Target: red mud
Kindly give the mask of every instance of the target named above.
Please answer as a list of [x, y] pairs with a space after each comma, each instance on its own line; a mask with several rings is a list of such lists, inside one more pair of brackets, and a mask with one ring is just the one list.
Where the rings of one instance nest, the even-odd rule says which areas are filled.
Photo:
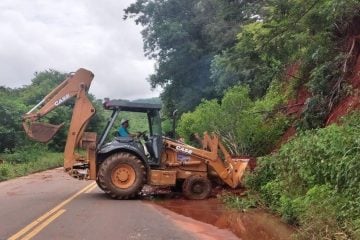
[[[288, 116], [293, 117], [296, 119], [300, 118], [302, 112], [306, 101], [311, 95], [310, 93], [305, 86], [301, 86], [299, 90], [296, 92], [296, 96], [288, 101], [285, 108], [284, 113]], [[300, 69], [300, 64], [301, 63], [297, 62], [295, 63], [290, 65], [286, 68], [285, 73], [283, 77], [285, 81], [289, 83], [290, 82], [294, 80], [294, 78], [298, 78], [298, 74]], [[296, 130], [295, 126], [291, 126], [283, 135], [279, 141], [275, 148], [275, 151], [280, 148], [282, 144], [286, 143], [288, 141], [296, 134]]]
[[151, 204], [151, 206], [155, 208], [163, 214], [170, 218], [174, 222], [176, 226], [184, 230], [184, 231], [192, 233], [197, 239], [202, 240], [216, 240], [221, 239], [232, 240], [236, 240], [239, 238], [235, 234], [230, 231], [226, 229], [221, 229], [203, 222], [198, 221], [192, 218], [188, 217], [184, 215], [177, 214], [176, 212], [169, 210], [157, 204]]
[[283, 223], [276, 217], [263, 211], [257, 210], [246, 212], [232, 211], [228, 210], [216, 199], [212, 199], [197, 201], [195, 201], [180, 199], [175, 200], [169, 200], [155, 201], [155, 204], [181, 215], [212, 225], [220, 229], [228, 229], [241, 239], [246, 240], [256, 240], [260, 239], [265, 240], [284, 240], [291, 239], [291, 236], [295, 231], [287, 225]]
[[334, 123], [338, 123], [341, 117], [346, 115], [350, 113], [352, 111], [358, 109], [360, 109], [360, 98], [359, 91], [356, 91], [356, 95], [354, 95], [347, 97], [336, 107], [334, 109], [329, 116], [326, 122], [326, 125], [329, 125]]
[[[272, 215], [261, 210], [253, 210], [246, 212], [242, 212], [228, 209], [217, 198], [212, 198], [205, 200], [185, 200], [181, 193], [175, 193], [165, 188], [156, 188], [146, 185], [142, 191], [142, 195], [141, 199], [158, 207], [156, 208], [171, 217], [169, 217], [181, 226], [185, 226], [185, 229], [195, 234], [201, 239], [232, 239], [228, 233], [234, 234], [239, 238], [245, 240], [285, 240], [290, 239], [294, 231], [290, 226], [282, 222], [279, 218]], [[215, 227], [209, 236], [205, 234], [210, 229], [201, 223], [209, 224]], [[220, 187], [213, 189], [212, 196], [219, 194], [224, 190]], [[244, 189], [229, 190], [234, 194], [241, 196]], [[178, 214], [187, 218], [181, 218]], [[169, 214], [170, 210], [174, 214]], [[164, 212], [164, 208], [168, 210]]]

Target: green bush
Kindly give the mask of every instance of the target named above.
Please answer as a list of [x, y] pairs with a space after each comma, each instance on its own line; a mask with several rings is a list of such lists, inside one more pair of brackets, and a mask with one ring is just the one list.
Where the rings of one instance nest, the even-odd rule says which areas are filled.
[[12, 176], [13, 174], [13, 169], [12, 169], [10, 164], [2, 163], [4, 164], [0, 164], [0, 181], [5, 180], [9, 178], [9, 176]]
[[360, 213], [360, 193], [358, 189], [360, 185], [359, 171], [360, 163], [360, 112], [356, 112], [342, 120], [344, 125], [332, 125], [326, 128], [299, 133], [292, 141], [282, 146], [278, 153], [259, 159], [257, 168], [254, 173], [247, 175], [245, 183], [248, 188], [258, 191], [259, 195], [270, 209], [281, 214], [284, 220], [290, 223], [300, 225], [298, 239], [360, 239], [359, 219]]
[[6, 160], [6, 162], [14, 164], [30, 162], [41, 157], [48, 152], [46, 145], [42, 145], [38, 143], [39, 144], [27, 145], [26, 145], [22, 147], [16, 148], [14, 152], [12, 153], [8, 153], [4, 155]]
[[249, 93], [249, 89], [246, 87], [237, 86], [227, 91], [220, 104], [217, 100], [204, 101], [192, 112], [183, 114], [179, 122], [177, 129], [178, 133], [188, 141], [194, 133], [214, 132], [221, 136], [223, 141], [231, 152], [232, 154], [245, 155], [260, 156], [270, 152], [288, 124], [287, 118], [281, 113], [272, 113], [273, 108], [280, 104], [284, 99], [278, 94], [274, 94], [281, 86], [274, 86], [264, 99], [254, 101], [250, 99]]

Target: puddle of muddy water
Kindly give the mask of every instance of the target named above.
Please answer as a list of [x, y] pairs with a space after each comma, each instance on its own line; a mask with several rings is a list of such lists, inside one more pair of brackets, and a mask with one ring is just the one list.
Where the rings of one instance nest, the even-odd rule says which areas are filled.
[[187, 200], [175, 195], [170, 195], [170, 199], [166, 194], [156, 195], [154, 201], [151, 202], [178, 214], [203, 222], [213, 225], [221, 229], [228, 229], [241, 239], [244, 240], [289, 240], [294, 232], [292, 228], [285, 224], [278, 218], [262, 210], [251, 210], [247, 212], [242, 212], [226, 209], [224, 205], [219, 200], [215, 198], [204, 200], [199, 200], [195, 201], [191, 200]]

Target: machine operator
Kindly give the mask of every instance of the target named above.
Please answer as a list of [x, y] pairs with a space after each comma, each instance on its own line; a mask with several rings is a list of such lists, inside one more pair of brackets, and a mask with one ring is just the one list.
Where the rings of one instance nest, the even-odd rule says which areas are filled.
[[122, 119], [121, 122], [121, 126], [118, 130], [118, 133], [120, 137], [138, 137], [139, 133], [133, 134], [128, 132], [130, 131], [128, 131], [129, 125], [129, 120], [127, 119]]

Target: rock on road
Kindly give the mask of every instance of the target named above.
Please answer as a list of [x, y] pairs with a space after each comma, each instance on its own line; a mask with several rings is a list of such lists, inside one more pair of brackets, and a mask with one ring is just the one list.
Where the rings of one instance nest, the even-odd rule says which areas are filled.
[[35, 239], [39, 240], [56, 239], [147, 239], [177, 239], [181, 240], [200, 239], [217, 239], [221, 238], [232, 239], [237, 239], [234, 235], [209, 225], [168, 212], [148, 202], [136, 200], [119, 201], [110, 199], [99, 189], [93, 181], [80, 181], [72, 178], [64, 173], [62, 169], [55, 169], [0, 183], [0, 239]]

